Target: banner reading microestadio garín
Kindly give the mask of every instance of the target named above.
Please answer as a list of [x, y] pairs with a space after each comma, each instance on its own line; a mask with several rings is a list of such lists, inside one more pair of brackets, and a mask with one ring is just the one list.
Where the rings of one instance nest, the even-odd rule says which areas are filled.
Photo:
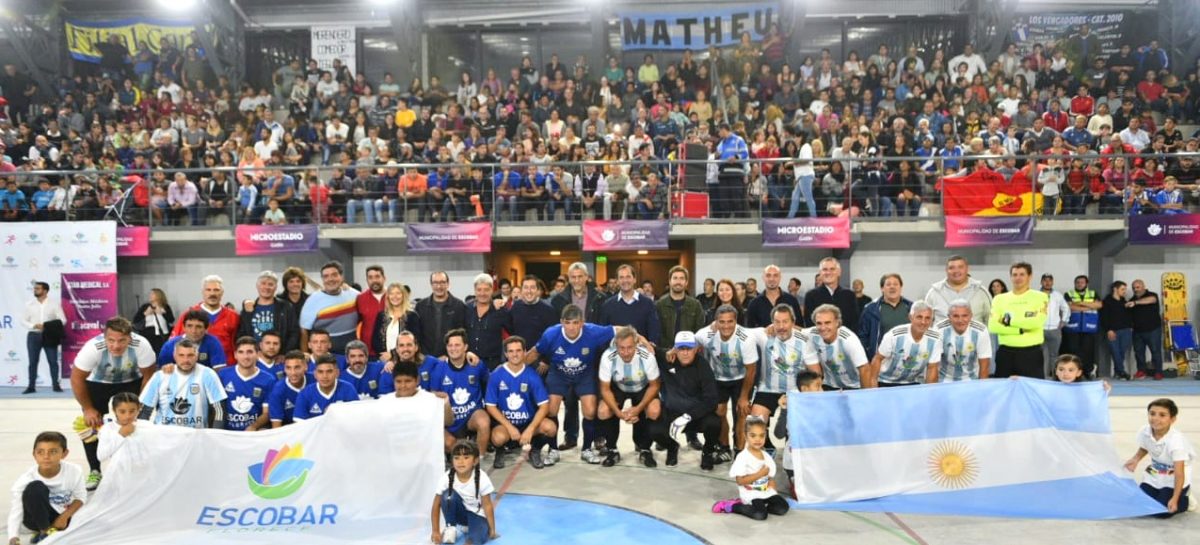
[[585, 220], [583, 227], [583, 251], [624, 250], [644, 250], [667, 249], [669, 245], [669, 222], [662, 220]]
[[764, 219], [762, 225], [763, 247], [768, 248], [850, 248], [850, 221], [848, 217], [834, 217], [832, 218], [804, 218], [780, 219], [770, 218]]
[[484, 222], [450, 222], [446, 223], [431, 223], [405, 224], [407, 250], [412, 253], [486, 253], [491, 251], [492, 235], [491, 224]]
[[253, 433], [138, 424], [138, 432], [130, 436], [105, 467], [105, 482], [72, 519], [69, 529], [50, 537], [48, 544], [115, 545], [129, 543], [169, 543], [173, 545], [199, 545], [243, 543], [260, 545], [405, 544], [430, 543], [430, 506], [440, 483], [446, 479], [442, 458], [443, 400], [430, 394], [406, 398], [389, 397], [331, 405], [324, 416], [276, 429]]
[[945, 216], [945, 248], [1008, 245], [1030, 245], [1033, 241], [1033, 218], [1028, 216], [1001, 217], [955, 216]]
[[65, 322], [65, 332], [62, 344], [62, 362], [63, 376], [68, 378], [73, 363], [79, 351], [86, 342], [103, 332], [105, 322], [118, 314], [117, 285], [117, 274], [112, 272], [99, 273], [62, 273], [61, 278], [61, 301]]
[[236, 256], [246, 256], [283, 253], [296, 253], [316, 251], [318, 246], [318, 227], [314, 225], [237, 225], [236, 230]]
[[662, 12], [644, 11], [619, 11], [617, 15], [621, 31], [622, 47], [627, 50], [663, 50], [704, 49], [710, 46], [724, 47], [737, 45], [740, 41], [742, 34], [748, 32], [753, 42], [760, 42], [767, 33], [771, 24], [779, 18], [779, 6], [776, 2], [724, 8], [704, 6], [702, 10], [698, 8], [685, 11]]
[[1160, 214], [1158, 215], [1133, 215], [1129, 217], [1128, 228], [1128, 239], [1130, 244], [1159, 245], [1200, 245], [1200, 214]]

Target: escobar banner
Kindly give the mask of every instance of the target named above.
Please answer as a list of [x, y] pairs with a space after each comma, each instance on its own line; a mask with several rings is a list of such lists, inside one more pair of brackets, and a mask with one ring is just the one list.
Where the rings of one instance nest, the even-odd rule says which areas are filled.
[[1159, 245], [1200, 245], [1200, 214], [1162, 214], [1160, 215], [1133, 215], [1129, 217], [1128, 228], [1128, 239], [1130, 244]]
[[69, 529], [54, 535], [43, 543], [100, 545], [149, 542], [204, 545], [215, 543], [296, 544], [416, 544], [429, 542], [430, 504], [447, 477], [442, 458], [443, 400], [427, 394], [410, 398], [391, 397], [331, 405], [323, 417], [255, 433], [148, 425], [142, 421], [105, 467], [105, 483], [73, 518]]
[[318, 227], [314, 225], [284, 225], [280, 226], [264, 225], [238, 225], [235, 232], [236, 240], [236, 256], [247, 256], [284, 253], [296, 253], [316, 251], [318, 246]]
[[117, 257], [144, 257], [149, 255], [150, 233], [150, 228], [142, 226], [135, 226], [131, 227], [117, 227], [116, 244]]
[[768, 32], [771, 24], [777, 20], [779, 13], [779, 4], [769, 3], [703, 11], [669, 12], [618, 12], [617, 17], [619, 21], [623, 48], [629, 50], [663, 50], [704, 49], [710, 46], [724, 47], [738, 45], [743, 33], [749, 33], [752, 41], [760, 42]]
[[828, 218], [764, 219], [762, 225], [763, 247], [768, 248], [850, 248], [850, 222], [849, 217]]
[[483, 222], [450, 222], [443, 223], [405, 224], [407, 250], [411, 253], [486, 253], [491, 251], [492, 235], [491, 223]]
[[[25, 304], [32, 299], [33, 282], [47, 282], [50, 286], [48, 300], [58, 305], [63, 287], [60, 276], [67, 273], [101, 272], [116, 273], [115, 222], [63, 222], [7, 223], [0, 232], [0, 386], [27, 386], [28, 378], [27, 329], [21, 321]], [[39, 373], [39, 382], [36, 386], [49, 386], [48, 373]], [[59, 361], [70, 362], [72, 358]]]
[[945, 216], [945, 248], [1012, 245], [1032, 245], [1034, 221], [1032, 217], [991, 217]]
[[585, 220], [583, 227], [583, 251], [624, 250], [644, 250], [667, 249], [669, 245], [669, 223], [664, 220]]
[[320, 70], [331, 70], [335, 59], [340, 60], [348, 69], [350, 74], [356, 74], [356, 51], [357, 47], [356, 30], [355, 26], [311, 26], [310, 30], [311, 36], [311, 58], [317, 61]]
[[74, 59], [86, 62], [99, 63], [102, 55], [95, 45], [108, 41], [111, 36], [117, 36], [130, 52], [131, 57], [135, 57], [145, 49], [156, 55], [160, 52], [161, 39], [165, 38], [182, 51], [193, 43], [194, 24], [187, 21], [177, 21], [147, 18], [136, 18], [112, 21], [91, 21], [67, 20], [64, 24], [69, 53]]
[[76, 356], [85, 343], [103, 332], [104, 325], [108, 319], [118, 315], [118, 285], [116, 272], [103, 273], [65, 273], [61, 275], [61, 298], [63, 314], [65, 318], [65, 332], [62, 344], [62, 365], [64, 377], [69, 377], [71, 368]]

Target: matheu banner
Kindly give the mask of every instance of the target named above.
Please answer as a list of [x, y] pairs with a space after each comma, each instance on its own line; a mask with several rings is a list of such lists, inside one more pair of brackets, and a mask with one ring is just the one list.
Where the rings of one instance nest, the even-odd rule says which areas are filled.
[[405, 225], [407, 251], [414, 253], [486, 253], [491, 251], [492, 237], [492, 227], [490, 223], [482, 222], [449, 222], [447, 223], [409, 223]]
[[131, 56], [136, 57], [144, 48], [157, 55], [160, 51], [161, 38], [166, 38], [182, 51], [192, 44], [195, 27], [193, 22], [147, 18], [133, 18], [113, 21], [93, 21], [67, 20], [64, 25], [68, 49], [74, 59], [87, 62], [99, 63], [102, 55], [96, 45], [108, 41], [111, 36], [118, 36], [129, 51]]
[[662, 220], [585, 220], [583, 227], [583, 251], [624, 250], [644, 250], [667, 249], [669, 245], [669, 222]]
[[767, 218], [762, 221], [763, 248], [850, 248], [850, 217], [833, 217], [831, 218], [803, 218], [781, 219]]
[[246, 256], [283, 253], [296, 253], [316, 251], [318, 246], [318, 227], [314, 225], [238, 225], [235, 232], [236, 240], [236, 255], [241, 256]]
[[76, 356], [85, 343], [103, 332], [105, 323], [111, 318], [118, 315], [117, 286], [117, 274], [113, 272], [101, 272], [97, 273], [62, 273], [61, 278], [61, 298], [62, 308], [65, 319], [65, 333], [62, 342], [62, 362], [63, 376], [68, 378]]
[[739, 45], [743, 33], [749, 33], [753, 42], [761, 42], [772, 24], [778, 20], [780, 11], [777, 3], [743, 5], [735, 7], [704, 6], [703, 11], [695, 10], [664, 12], [621, 11], [617, 13], [621, 32], [622, 47], [627, 50], [698, 50], [713, 46], [722, 47]]
[[1129, 217], [1128, 228], [1128, 239], [1130, 244], [1159, 245], [1200, 245], [1200, 214], [1160, 214], [1158, 215], [1133, 215]]
[[1015, 245], [1030, 245], [1033, 241], [1033, 218], [1029, 216], [1017, 217], [985, 217], [963, 216], [945, 216], [945, 248]]

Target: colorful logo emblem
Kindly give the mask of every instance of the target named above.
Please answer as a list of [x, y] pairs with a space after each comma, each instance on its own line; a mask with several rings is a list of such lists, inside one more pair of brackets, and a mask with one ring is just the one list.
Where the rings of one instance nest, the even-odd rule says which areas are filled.
[[304, 459], [302, 444], [297, 443], [293, 446], [284, 445], [280, 450], [271, 449], [267, 452], [263, 462], [251, 465], [248, 469], [248, 485], [251, 492], [260, 498], [272, 500], [284, 498], [298, 491], [304, 483], [313, 464], [311, 460]]

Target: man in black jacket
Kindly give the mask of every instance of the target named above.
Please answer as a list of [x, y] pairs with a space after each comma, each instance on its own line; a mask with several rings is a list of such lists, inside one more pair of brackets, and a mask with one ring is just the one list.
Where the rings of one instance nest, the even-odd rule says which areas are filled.
[[[837, 259], [832, 257], [827, 257], [821, 260], [819, 267], [819, 284], [805, 294], [804, 308], [810, 311], [824, 304], [831, 304], [838, 307], [842, 314], [842, 325], [853, 331], [857, 331], [860, 317], [859, 309], [854, 292], [839, 285], [842, 270]], [[805, 320], [806, 326], [812, 326], [811, 317], [806, 316]]]
[[238, 337], [247, 336], [253, 337], [257, 341], [261, 341], [263, 333], [274, 330], [280, 333], [282, 345], [280, 353], [299, 349], [299, 336], [298, 313], [294, 306], [284, 298], [276, 297], [278, 281], [277, 275], [271, 271], [264, 271], [259, 274], [256, 285], [258, 295], [257, 299], [244, 301], [240, 316]]
[[552, 306], [539, 298], [538, 278], [533, 275], [526, 275], [521, 282], [519, 297], [513, 301], [511, 306], [508, 310], [510, 321], [506, 328], [511, 335], [519, 336], [524, 339], [540, 339], [543, 333], [550, 327], [558, 323], [561, 312], [556, 312]]
[[598, 323], [601, 305], [605, 299], [604, 295], [589, 284], [590, 278], [587, 265], [581, 262], [575, 262], [569, 266], [567, 274], [568, 288], [560, 292], [552, 298], [551, 303], [556, 316], [561, 315], [562, 309], [570, 304], [574, 304], [582, 309], [584, 314], [584, 322], [589, 323]]
[[708, 472], [714, 468], [714, 455], [718, 447], [720, 424], [716, 411], [718, 394], [716, 382], [710, 366], [698, 358], [698, 346], [693, 332], [682, 331], [675, 336], [672, 362], [668, 362], [666, 358], [659, 360], [661, 387], [662, 415], [655, 423], [652, 435], [655, 441], [667, 447], [666, 466], [676, 466], [679, 444], [675, 438], [680, 432], [702, 433], [705, 438], [700, 467]]
[[423, 299], [417, 303], [415, 309], [421, 324], [420, 346], [423, 353], [437, 357], [445, 356], [444, 336], [448, 331], [466, 327], [465, 321], [467, 309], [463, 301], [451, 295], [448, 274], [444, 271], [438, 271], [431, 274], [430, 280], [432, 292], [431, 296]]
[[799, 301], [787, 291], [781, 288], [782, 274], [781, 270], [777, 265], [771, 264], [764, 269], [763, 278], [765, 288], [760, 295], [749, 302], [746, 315], [747, 327], [753, 328], [770, 326], [773, 322], [772, 311], [779, 304], [787, 304], [792, 308], [795, 316], [801, 316]]

